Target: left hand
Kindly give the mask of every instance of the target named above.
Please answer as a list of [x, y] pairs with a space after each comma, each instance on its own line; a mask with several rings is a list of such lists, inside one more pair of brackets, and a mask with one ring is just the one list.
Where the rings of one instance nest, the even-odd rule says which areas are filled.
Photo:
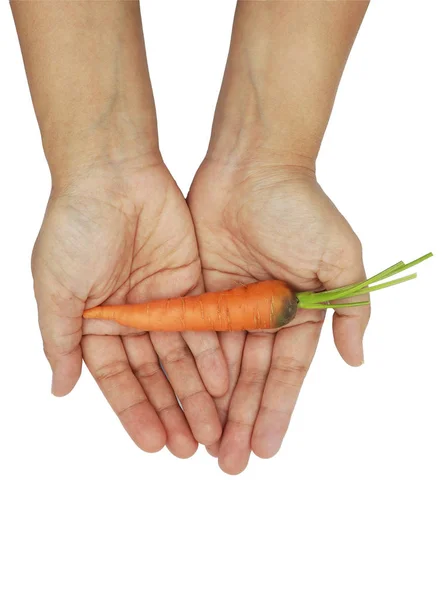
[[[298, 290], [330, 289], [365, 279], [360, 242], [349, 225], [317, 183], [313, 170], [299, 166], [278, 163], [270, 156], [267, 160], [261, 156], [258, 161], [251, 158], [241, 162], [206, 159], [196, 176], [189, 195], [189, 202], [196, 229], [206, 290], [215, 291], [265, 279], [282, 279]], [[277, 332], [221, 333], [220, 339], [228, 364], [230, 377], [228, 394], [216, 400], [221, 420], [225, 424], [221, 443], [208, 448], [209, 452], [218, 457], [221, 468], [231, 474], [239, 473], [246, 467], [251, 450], [263, 459], [273, 456], [281, 445], [300, 389], [313, 357], [318, 342], [325, 311], [303, 310], [298, 312], [294, 321]], [[355, 366], [362, 364], [362, 337], [369, 318], [369, 307], [337, 309], [334, 319], [334, 334], [336, 346], [346, 362]]]

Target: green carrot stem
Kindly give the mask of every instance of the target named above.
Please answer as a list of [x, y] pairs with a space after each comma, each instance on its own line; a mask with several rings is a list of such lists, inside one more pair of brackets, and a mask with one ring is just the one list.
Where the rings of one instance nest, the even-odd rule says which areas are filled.
[[360, 288], [365, 287], [370, 284], [394, 275], [398, 272], [398, 269], [405, 265], [402, 261], [401, 261], [369, 279], [362, 282], [345, 286], [328, 291], [314, 292], [302, 292], [302, 295], [306, 297], [310, 295], [315, 297], [316, 299], [323, 298], [325, 301], [327, 298], [338, 299], [338, 294], [346, 292], [350, 290], [356, 291]]
[[315, 302], [322, 301], [332, 300], [347, 297], [349, 292], [355, 292], [366, 287], [371, 283], [375, 283], [396, 274], [398, 268], [402, 266], [405, 263], [398, 263], [388, 269], [369, 279], [359, 283], [353, 284], [327, 291], [313, 292], [301, 292], [302, 296], [306, 298], [309, 296], [315, 297]]
[[406, 264], [402, 261], [394, 265], [372, 277], [362, 282], [327, 291], [313, 292], [301, 292], [297, 295], [299, 308], [313, 308], [318, 309], [344, 307], [347, 306], [359, 306], [369, 304], [369, 302], [355, 302], [333, 305], [329, 303], [336, 300], [360, 296], [365, 294], [396, 285], [415, 278], [416, 274], [409, 275], [392, 281], [386, 282], [376, 285], [371, 285], [398, 274], [424, 261], [433, 256], [432, 252], [425, 255], [411, 262]]
[[318, 304], [308, 305], [308, 307], [303, 307], [301, 308], [316, 309], [341, 308], [346, 307], [365, 306], [370, 305], [370, 301], [364, 301], [360, 302], [343, 303], [335, 304], [326, 303], [322, 304]]
[[399, 284], [416, 278], [417, 274], [415, 273], [410, 275], [387, 282], [382, 283], [373, 286], [369, 286], [358, 291], [355, 295], [356, 297], [368, 293], [394, 286]]
[[377, 285], [372, 285], [357, 289], [358, 290], [350, 290], [344, 294], [338, 294], [340, 295], [331, 299], [334, 300], [342, 298], [343, 299], [351, 297], [357, 297], [382, 289], [396, 285], [412, 279], [414, 279], [418, 276], [416, 274], [413, 274], [388, 282], [380, 283]]

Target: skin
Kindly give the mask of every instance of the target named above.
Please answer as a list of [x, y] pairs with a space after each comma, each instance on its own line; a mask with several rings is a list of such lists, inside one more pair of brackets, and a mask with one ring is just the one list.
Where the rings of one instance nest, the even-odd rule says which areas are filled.
[[[238, 2], [229, 57], [215, 116], [212, 136], [207, 156], [195, 177], [189, 196], [189, 202], [197, 233], [205, 285], [208, 290], [219, 290], [236, 284], [275, 278], [285, 280], [299, 290], [330, 289], [365, 279], [361, 243], [347, 222], [319, 185], [316, 178], [315, 163], [344, 65], [367, 6], [367, 2]], [[300, 311], [294, 323], [276, 333], [220, 334], [221, 344], [228, 362], [230, 379], [228, 392], [216, 401], [223, 427], [222, 440], [208, 449], [226, 473], [239, 474], [247, 465], [251, 451], [261, 458], [274, 457], [283, 440], [302, 384], [315, 352], [324, 316], [323, 311]], [[362, 338], [369, 319], [369, 307], [338, 309], [334, 315], [333, 330], [337, 349], [348, 364], [359, 367], [363, 361]]]
[[[83, 359], [128, 433], [140, 448], [153, 453], [166, 445], [177, 457], [190, 457], [199, 443], [212, 444], [221, 436], [221, 426], [211, 395], [222, 395], [228, 386], [225, 361], [215, 333], [143, 334], [105, 323], [82, 322], [83, 309], [103, 303], [143, 302], [153, 298], [203, 292], [200, 262], [193, 224], [185, 200], [163, 162], [159, 151], [155, 112], [144, 50], [138, 2], [54, 2], [12, 2], [12, 6], [33, 100], [52, 177], [52, 192], [33, 254], [32, 269], [44, 350], [53, 371], [52, 392], [59, 397], [70, 392], [78, 380]], [[170, 381], [159, 366], [160, 359]], [[174, 393], [181, 399], [182, 411]]]
[[[108, 323], [82, 324], [82, 309], [102, 303], [140, 302], [167, 296], [213, 290], [275, 277], [301, 290], [341, 286], [365, 278], [361, 245], [354, 232], [316, 181], [315, 162], [344, 66], [368, 3], [360, 0], [243, 1], [238, 3], [230, 51], [207, 156], [195, 178], [188, 200], [192, 216], [159, 154], [154, 103], [147, 68], [138, 2], [20, 2], [12, 3], [32, 96], [53, 181], [51, 199], [33, 255], [33, 274], [45, 351], [53, 371], [53, 394], [65, 395], [79, 379], [82, 357], [133, 439], [145, 450], [156, 451], [166, 443], [177, 456], [191, 456], [198, 441], [207, 445], [225, 472], [235, 474], [245, 469], [251, 451], [264, 458], [275, 455], [282, 442], [299, 390], [314, 354], [324, 316], [317, 311], [299, 313], [297, 322], [275, 333], [226, 333], [219, 337], [227, 365], [215, 334], [137, 334]], [[334, 318], [334, 338], [342, 357], [353, 366], [363, 363], [362, 338], [369, 316], [369, 308], [338, 309]], [[159, 369], [158, 356], [165, 365], [171, 384], [183, 403], [184, 413], [178, 408], [172, 388]], [[218, 417], [210, 395], [217, 397]]]

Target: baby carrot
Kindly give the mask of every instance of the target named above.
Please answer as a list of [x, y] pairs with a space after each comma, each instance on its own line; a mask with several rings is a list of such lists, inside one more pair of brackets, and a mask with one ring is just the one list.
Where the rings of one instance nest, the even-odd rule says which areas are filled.
[[211, 330], [219, 331], [265, 329], [280, 327], [290, 321], [295, 315], [297, 307], [296, 295], [287, 283], [276, 280], [271, 280], [248, 285], [221, 292], [210, 292], [199, 295], [151, 301], [146, 303], [115, 306], [100, 306], [86, 310], [84, 314], [84, 318], [110, 319], [127, 326], [149, 331], [192, 331]]
[[415, 274], [382, 283], [378, 282], [396, 275], [409, 268], [431, 257], [430, 253], [408, 264], [400, 262], [373, 277], [362, 282], [327, 291], [311, 292], [297, 292], [287, 283], [277, 280], [264, 281], [242, 286], [222, 292], [210, 292], [199, 295], [150, 301], [142, 304], [106, 305], [88, 309], [83, 314], [84, 318], [113, 320], [123, 325], [147, 331], [199, 331], [208, 330], [221, 331], [274, 329], [282, 327], [294, 319], [298, 308], [305, 309], [325, 309], [369, 305], [368, 301], [335, 302], [345, 299], [356, 297], [416, 278]]

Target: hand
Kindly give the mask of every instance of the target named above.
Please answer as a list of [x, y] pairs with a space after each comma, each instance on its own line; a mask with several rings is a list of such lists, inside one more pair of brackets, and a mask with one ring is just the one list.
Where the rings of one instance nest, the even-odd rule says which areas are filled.
[[[365, 279], [360, 242], [348, 224], [317, 183], [313, 170], [308, 168], [274, 164], [269, 160], [247, 161], [237, 164], [206, 159], [196, 176], [189, 195], [189, 203], [196, 228], [206, 290], [218, 290], [253, 281], [271, 279], [285, 280], [299, 290], [329, 289]], [[293, 323], [277, 332], [225, 333], [219, 336], [228, 363], [230, 380], [228, 393], [216, 400], [221, 420], [225, 424], [221, 442], [209, 447], [209, 452], [218, 457], [221, 468], [232, 475], [246, 468], [251, 450], [260, 457], [269, 458], [277, 452], [285, 435], [300, 388], [315, 353], [324, 317], [324, 311], [299, 311]], [[369, 317], [369, 307], [339, 309], [335, 314], [333, 326], [335, 343], [343, 359], [350, 365], [359, 366], [363, 361], [362, 339]]]
[[[53, 190], [41, 230], [35, 245], [32, 263], [39, 317], [45, 352], [53, 371], [53, 394], [62, 396], [70, 392], [79, 378], [83, 359], [128, 433], [139, 447], [151, 453], [161, 449], [166, 442], [171, 452], [180, 457], [188, 457], [195, 452], [198, 443], [213, 444], [221, 435], [221, 426], [211, 397], [224, 393], [227, 387], [226, 367], [216, 334], [212, 332], [203, 334], [143, 333], [122, 328], [109, 322], [82, 320], [83, 309], [103, 303], [141, 302], [153, 298], [200, 292], [202, 288], [201, 271], [193, 225], [185, 200], [163, 163], [133, 160], [122, 164], [81, 169], [81, 173]], [[174, 391], [180, 399], [185, 415], [178, 404]], [[166, 371], [169, 383], [160, 366], [159, 358]]]

